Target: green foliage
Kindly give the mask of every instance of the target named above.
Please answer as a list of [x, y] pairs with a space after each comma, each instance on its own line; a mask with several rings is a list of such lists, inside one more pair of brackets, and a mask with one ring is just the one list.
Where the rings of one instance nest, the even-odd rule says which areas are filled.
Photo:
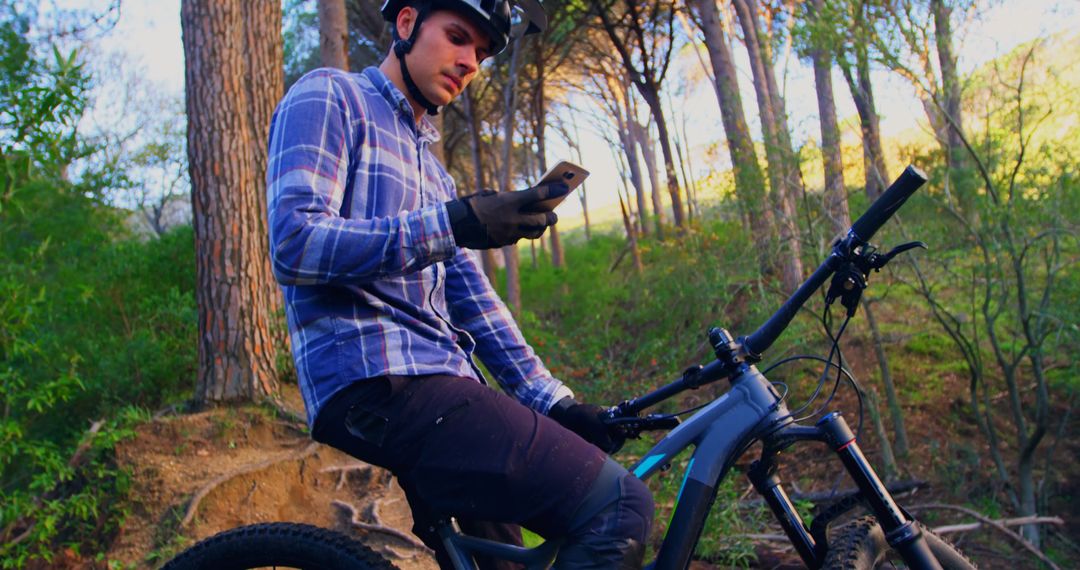
[[26, 36], [29, 28], [28, 18], [10, 12], [0, 24], [0, 159], [3, 165], [0, 176], [4, 176], [4, 188], [0, 196], [0, 208], [12, 190], [14, 179], [27, 174], [30, 169], [50, 168], [59, 173], [74, 155], [77, 144], [75, 126], [85, 107], [85, 95], [89, 80], [75, 51], [64, 55], [55, 48], [51, 49], [51, 61], [39, 59]]
[[66, 180], [67, 165], [82, 144], [75, 129], [85, 105], [86, 77], [76, 53], [64, 56], [52, 49], [51, 63], [44, 63], [26, 37], [27, 22], [4, 11], [0, 27], [0, 457], [0, 567], [24, 567], [32, 559], [48, 559], [63, 546], [78, 552], [99, 550], [111, 539], [124, 515], [128, 475], [116, 467], [112, 452], [118, 442], [132, 434], [131, 426], [147, 417], [142, 411], [183, 397], [195, 366], [194, 254], [191, 228], [183, 228], [152, 242], [133, 241], [125, 235], [122, 213], [100, 202], [100, 178], [91, 173], [77, 184]]

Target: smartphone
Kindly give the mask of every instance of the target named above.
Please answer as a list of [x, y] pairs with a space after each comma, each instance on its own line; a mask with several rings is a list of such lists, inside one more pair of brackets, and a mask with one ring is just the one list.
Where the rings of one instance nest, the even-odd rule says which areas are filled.
[[561, 160], [545, 173], [537, 184], [537, 186], [550, 182], [561, 181], [569, 187], [570, 191], [565, 195], [557, 198], [536, 202], [530, 209], [538, 211], [551, 211], [557, 206], [591, 174], [582, 167], [568, 161]]

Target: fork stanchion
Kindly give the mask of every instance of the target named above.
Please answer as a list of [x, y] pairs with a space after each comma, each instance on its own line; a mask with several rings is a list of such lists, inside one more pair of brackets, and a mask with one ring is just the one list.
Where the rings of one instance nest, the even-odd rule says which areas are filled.
[[854, 434], [839, 412], [833, 412], [822, 418], [817, 424], [822, 431], [827, 443], [840, 458], [847, 471], [856, 484], [885, 534], [887, 541], [911, 567], [923, 570], [942, 570], [941, 566], [933, 555], [916, 522], [908, 518], [897, 504], [861, 451]]
[[809, 568], [820, 568], [821, 562], [816, 543], [792, 502], [781, 485], [773, 464], [755, 460], [749, 471], [748, 476], [757, 492], [763, 497], [776, 519], [780, 524], [785, 534], [795, 547], [797, 552]]

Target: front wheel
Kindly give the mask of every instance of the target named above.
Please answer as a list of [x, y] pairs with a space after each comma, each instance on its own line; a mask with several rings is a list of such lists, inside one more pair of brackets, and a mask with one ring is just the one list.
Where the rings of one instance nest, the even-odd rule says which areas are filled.
[[395, 566], [365, 546], [340, 533], [310, 525], [294, 523], [263, 523], [229, 530], [205, 539], [182, 553], [165, 565], [162, 570], [244, 570], [268, 567], [319, 570], [355, 569], [360, 570], [394, 570]]
[[[883, 568], [906, 568], [898, 553], [892, 550], [886, 539], [881, 527], [873, 517], [863, 517], [839, 527], [834, 531], [823, 567], [830, 570], [865, 570]], [[968, 570], [977, 567], [952, 545], [920, 524], [920, 529], [931, 551], [944, 570]]]

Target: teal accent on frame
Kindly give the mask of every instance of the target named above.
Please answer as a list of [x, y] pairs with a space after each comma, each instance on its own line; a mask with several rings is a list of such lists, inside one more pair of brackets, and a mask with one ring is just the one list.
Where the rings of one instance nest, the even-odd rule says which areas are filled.
[[688, 479], [690, 473], [694, 463], [695, 458], [691, 457], [689, 462], [686, 468], [682, 482], [676, 498], [676, 504], [678, 504], [681, 499], [682, 494]]
[[636, 477], [640, 478], [654, 466], [664, 458], [663, 454], [651, 455], [643, 461], [639, 466], [634, 469], [633, 473]]

